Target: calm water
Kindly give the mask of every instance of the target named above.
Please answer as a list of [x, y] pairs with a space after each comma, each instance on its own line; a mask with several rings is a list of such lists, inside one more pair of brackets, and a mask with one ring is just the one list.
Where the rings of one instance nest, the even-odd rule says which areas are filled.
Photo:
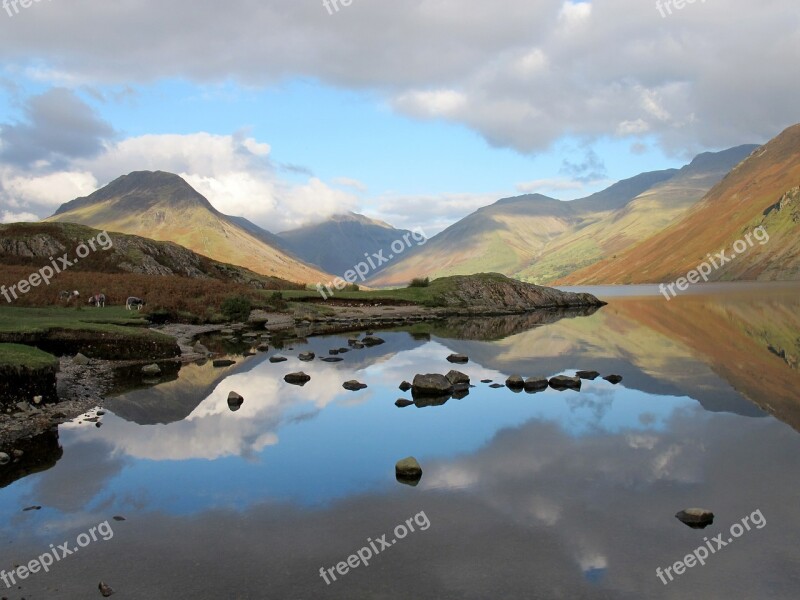
[[[9, 590], [0, 582], [0, 596], [29, 599], [99, 597], [98, 581], [110, 583], [119, 599], [239, 598], [312, 599], [666, 598], [795, 599], [800, 591], [800, 371], [800, 298], [797, 287], [744, 286], [713, 295], [693, 295], [667, 302], [660, 296], [611, 298], [611, 304], [590, 316], [488, 319], [419, 326], [409, 331], [376, 331], [386, 344], [345, 354], [343, 363], [299, 362], [297, 353], [347, 346], [346, 336], [316, 338], [246, 359], [227, 369], [193, 365], [182, 368], [177, 379], [109, 400], [101, 429], [87, 422], [63, 425], [55, 437], [39, 440], [44, 470], [21, 477], [0, 489], [0, 568], [23, 564], [99, 524], [109, 519], [114, 537], [94, 542]], [[459, 366], [476, 386], [466, 398], [431, 407], [394, 407], [399, 383], [421, 372], [448, 372], [450, 352], [468, 353], [470, 364]], [[502, 383], [509, 374], [550, 376], [580, 369], [622, 374], [624, 381], [616, 387], [602, 380], [585, 382], [580, 392], [515, 393], [480, 383], [481, 378]], [[666, 585], [655, 575], [722, 532], [758, 510], [764, 521]], [[342, 576], [334, 567], [385, 534], [396, 543]], [[677, 511], [695, 505], [715, 511], [715, 523], [705, 530], [691, 529], [673, 517]], [[394, 462], [411, 454], [419, 460], [425, 473], [416, 488], [396, 482]], [[284, 384], [282, 375], [302, 369], [313, 377], [303, 388]], [[246, 398], [239, 412], [230, 411], [225, 398], [232, 389]], [[361, 392], [345, 392], [340, 384], [354, 378], [370, 386]], [[331, 567], [337, 579], [327, 585], [319, 573]], [[291, 359], [275, 365], [266, 360], [274, 352]], [[410, 519], [414, 533], [396, 529]]]

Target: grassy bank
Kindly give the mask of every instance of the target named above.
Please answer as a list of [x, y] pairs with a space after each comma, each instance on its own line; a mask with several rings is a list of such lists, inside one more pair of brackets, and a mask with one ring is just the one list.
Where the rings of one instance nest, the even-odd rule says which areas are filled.
[[24, 370], [31, 371], [38, 371], [42, 370], [55, 369], [59, 363], [57, 358], [34, 347], [16, 344], [0, 344], [0, 372], [6, 373], [10, 371], [20, 372]]

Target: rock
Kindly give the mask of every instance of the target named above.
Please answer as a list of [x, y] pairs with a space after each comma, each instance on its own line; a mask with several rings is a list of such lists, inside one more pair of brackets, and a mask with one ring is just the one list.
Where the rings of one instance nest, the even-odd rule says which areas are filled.
[[320, 360], [324, 362], [331, 363], [342, 362], [344, 359], [340, 357], [335, 357], [329, 356], [327, 357], [321, 358]]
[[299, 354], [298, 358], [302, 361], [307, 362], [313, 361], [316, 355], [312, 352], [304, 352], [300, 354]]
[[460, 371], [452, 370], [447, 373], [446, 377], [450, 383], [454, 385], [461, 384], [465, 384], [468, 386], [470, 382], [470, 377]]
[[461, 354], [452, 354], [446, 358], [450, 363], [460, 364], [464, 364], [469, 362], [468, 356]]
[[581, 379], [577, 377], [561, 376], [552, 377], [549, 381], [549, 386], [559, 391], [563, 391], [569, 389], [579, 391], [581, 387]]
[[337, 349], [330, 349], [329, 351], [329, 355], [337, 355], [339, 354], [339, 350]]
[[78, 352], [72, 360], [73, 364], [81, 366], [85, 366], [89, 364], [89, 358], [82, 354]]
[[413, 482], [413, 486], [417, 484], [422, 476], [422, 470], [420, 465], [414, 457], [408, 457], [401, 460], [396, 463], [396, 476], [397, 480], [406, 483]]
[[506, 387], [505, 385], [497, 383], [492, 383], [489, 387], [494, 389], [498, 389]]
[[404, 392], [405, 392], [411, 389], [412, 389], [412, 384], [406, 381], [404, 381], [400, 384], [399, 389]]
[[7, 464], [11, 461], [11, 457], [6, 453], [4, 452], [0, 452], [0, 466], [6, 465]]
[[397, 399], [395, 403], [396, 406], [401, 408], [409, 406], [414, 404], [414, 402], [406, 399]]
[[229, 394], [227, 401], [229, 408], [232, 412], [238, 411], [244, 402], [244, 398], [236, 392], [232, 391]]
[[269, 362], [272, 363], [279, 363], [287, 361], [288, 359], [284, 357], [276, 355], [274, 355], [269, 358]]
[[355, 380], [351, 380], [343, 383], [343, 388], [350, 391], [358, 391], [364, 389], [368, 387], [367, 385], [362, 383]]
[[102, 581], [98, 584], [98, 588], [103, 597], [109, 597], [115, 593], [113, 589]]
[[306, 384], [312, 378], [303, 372], [297, 372], [285, 375], [284, 380], [289, 384], [302, 386]]
[[469, 383], [465, 383], [461, 382], [463, 383], [458, 383], [454, 384], [453, 389], [454, 393], [457, 392], [469, 391], [470, 387], [471, 387]]
[[444, 405], [452, 396], [452, 394], [444, 394], [433, 396], [429, 395], [423, 396], [414, 396], [414, 403], [417, 408], [440, 406]]
[[142, 368], [141, 371], [144, 375], [149, 375], [151, 376], [156, 375], [160, 375], [162, 372], [161, 368], [156, 364], [151, 364]]
[[514, 391], [521, 391], [524, 387], [524, 379], [519, 375], [513, 375], [508, 377], [505, 383], [508, 388]]
[[234, 365], [237, 361], [226, 359], [217, 359], [212, 361], [213, 367], [218, 368], [222, 368]]
[[526, 379], [524, 383], [524, 387], [525, 391], [530, 393], [535, 392], [542, 391], [548, 388], [549, 383], [547, 379], [542, 377], [531, 377]]
[[24, 451], [19, 449], [14, 449], [12, 452], [12, 456], [17, 459], [22, 458], [23, 455], [24, 457]]
[[615, 385], [619, 383], [623, 380], [622, 376], [614, 374], [602, 378], [608, 382]]
[[452, 384], [445, 376], [438, 374], [417, 374], [414, 378], [412, 386], [412, 394], [415, 396], [431, 396], [450, 395], [453, 390]]
[[581, 379], [590, 380], [594, 380], [601, 375], [596, 371], [587, 371], [583, 370], [581, 371], [577, 371], [575, 376]]
[[702, 529], [713, 523], [714, 517], [714, 513], [708, 510], [700, 508], [689, 508], [676, 513], [675, 517], [688, 526], [697, 529]]
[[260, 344], [257, 346], [257, 350], [260, 352], [267, 352], [269, 349], [269, 345], [264, 343], [265, 344]]
[[494, 381], [490, 379], [483, 379], [482, 378], [481, 383], [488, 384], [492, 383]]
[[123, 522], [121, 521], [126, 521], [126, 518], [122, 516], [117, 515], [112, 517], [114, 521]]
[[221, 330], [220, 329], [220, 334], [226, 336], [233, 336], [235, 333], [234, 329], [226, 328]]
[[350, 346], [354, 346], [357, 343], [359, 343], [359, 337], [357, 336], [353, 336], [349, 338], [348, 339], [348, 343]]
[[35, 506], [31, 506], [24, 508], [22, 512], [37, 511], [41, 510], [43, 506], [37, 505], [33, 505]]
[[41, 404], [43, 401], [43, 396], [39, 395], [33, 397], [33, 403], [37, 405]]
[[95, 425], [98, 429], [99, 428], [104, 424], [102, 422], [99, 422], [95, 423]]
[[353, 344], [353, 348], [356, 349], [361, 349], [365, 348], [365, 345], [361, 342], [357, 342]]
[[195, 353], [205, 355], [209, 355], [210, 353], [209, 349], [205, 346], [199, 342], [197, 342], [192, 348]]
[[468, 396], [470, 392], [470, 386], [465, 384], [458, 384], [455, 388], [452, 397], [453, 399], [460, 400]]
[[340, 354], [345, 353], [347, 353], [351, 350], [348, 348], [342, 347], [338, 349], [338, 351]]
[[26, 402], [20, 402], [15, 405], [17, 409], [23, 412], [29, 412], [31, 408], [31, 406]]
[[385, 343], [385, 340], [381, 339], [381, 338], [370, 335], [366, 336], [361, 342], [365, 347], [371, 347], [379, 345]]

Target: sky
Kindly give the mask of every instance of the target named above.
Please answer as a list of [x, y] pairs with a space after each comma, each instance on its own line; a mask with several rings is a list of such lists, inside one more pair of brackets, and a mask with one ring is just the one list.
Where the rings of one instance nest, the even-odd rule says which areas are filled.
[[420, 227], [430, 235], [499, 198], [539, 192], [564, 200], [580, 198], [640, 172], [682, 166], [698, 153], [749, 143], [764, 143], [800, 119], [800, 7], [796, 0], [676, 0], [599, 0], [584, 2], [552, 0], [353, 0], [347, 5], [320, 0], [170, 0], [114, 0], [6, 0], [0, 9], [0, 222], [35, 220], [51, 215], [61, 203], [86, 195], [131, 170], [162, 170], [180, 174], [224, 213], [244, 216], [275, 233], [351, 210], [409, 229]]

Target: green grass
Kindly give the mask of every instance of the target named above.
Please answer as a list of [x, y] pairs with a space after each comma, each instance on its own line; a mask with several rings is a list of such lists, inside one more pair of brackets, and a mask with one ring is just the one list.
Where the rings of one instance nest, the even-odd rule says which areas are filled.
[[145, 334], [150, 333], [143, 329], [149, 323], [138, 312], [128, 311], [123, 307], [110, 307], [99, 309], [84, 306], [80, 311], [75, 308], [55, 307], [31, 308], [0, 306], [0, 333], [35, 334], [43, 334], [56, 329], [112, 333]]
[[38, 370], [55, 368], [59, 362], [57, 358], [36, 348], [30, 346], [14, 344], [0, 344], [0, 369], [5, 369], [10, 367], [16, 370], [21, 369]]

